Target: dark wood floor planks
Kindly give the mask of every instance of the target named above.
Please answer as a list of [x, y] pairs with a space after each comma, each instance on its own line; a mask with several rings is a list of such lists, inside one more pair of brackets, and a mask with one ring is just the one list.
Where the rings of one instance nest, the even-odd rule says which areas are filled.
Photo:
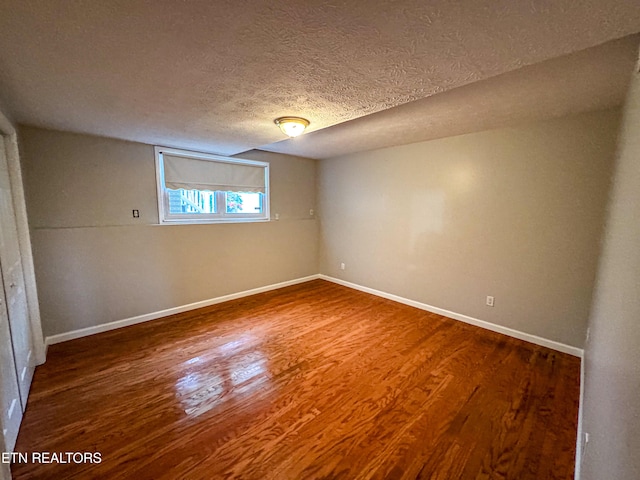
[[22, 452], [102, 452], [101, 464], [13, 464], [14, 479], [78, 478], [193, 479], [383, 479], [568, 479], [573, 478], [579, 386], [579, 362], [577, 358], [321, 280], [317, 280], [50, 347], [46, 365], [38, 367], [16, 450]]

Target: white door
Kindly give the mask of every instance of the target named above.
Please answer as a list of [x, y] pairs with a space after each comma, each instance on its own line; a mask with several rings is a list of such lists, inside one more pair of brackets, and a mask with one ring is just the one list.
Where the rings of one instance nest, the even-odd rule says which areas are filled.
[[35, 368], [35, 360], [32, 353], [32, 338], [27, 305], [22, 263], [19, 247], [17, 230], [4, 144], [4, 139], [0, 138], [0, 268], [4, 285], [4, 293], [15, 366], [18, 381], [21, 403], [20, 407], [23, 412], [26, 405], [29, 389]]
[[[12, 344], [4, 293], [4, 289], [0, 288], [0, 406], [1, 410], [0, 423], [4, 439], [4, 445], [0, 445], [0, 448], [6, 451], [12, 451], [15, 444], [22, 417], [22, 413], [18, 383], [18, 378], [15, 364]], [[0, 278], [0, 287], [4, 286]]]

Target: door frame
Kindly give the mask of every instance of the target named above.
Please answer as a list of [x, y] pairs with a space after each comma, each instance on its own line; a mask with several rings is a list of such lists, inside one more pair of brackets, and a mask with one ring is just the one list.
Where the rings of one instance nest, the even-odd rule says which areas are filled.
[[28, 313], [31, 331], [33, 350], [36, 365], [42, 365], [46, 359], [46, 347], [43, 336], [36, 284], [31, 242], [30, 238], [20, 160], [17, 135], [17, 131], [7, 117], [0, 110], [0, 135], [4, 136], [5, 152], [9, 171], [12, 199], [15, 213], [19, 247], [21, 255]]

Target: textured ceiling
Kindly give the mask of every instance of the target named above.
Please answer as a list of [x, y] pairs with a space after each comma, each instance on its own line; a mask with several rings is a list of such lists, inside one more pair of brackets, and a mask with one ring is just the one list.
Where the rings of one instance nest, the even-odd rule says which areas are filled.
[[[26, 124], [229, 154], [275, 143], [283, 138], [272, 119], [285, 115], [301, 115], [312, 121], [311, 130], [320, 129], [377, 112], [640, 31], [640, 11], [637, 0], [494, 0], [431, 0], [337, 1], [251, 0], [191, 1], [167, 0], [0, 0], [0, 101], [14, 120]], [[317, 146], [307, 153], [317, 155]]]
[[523, 122], [619, 106], [623, 103], [637, 58], [640, 41], [640, 35], [632, 35], [575, 53], [556, 58], [438, 94], [295, 138], [278, 142], [261, 148], [270, 151], [317, 158], [327, 158], [362, 151], [434, 139], [507, 126]]

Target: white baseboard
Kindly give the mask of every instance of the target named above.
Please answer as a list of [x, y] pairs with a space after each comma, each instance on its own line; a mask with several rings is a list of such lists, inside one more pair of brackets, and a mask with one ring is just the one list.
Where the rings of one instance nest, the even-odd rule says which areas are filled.
[[295, 279], [266, 286], [256, 288], [240, 292], [167, 309], [120, 320], [46, 337], [45, 342], [46, 346], [100, 333], [128, 326], [153, 320], [167, 316], [240, 298], [281, 288], [301, 283], [320, 278], [318, 274]]
[[486, 329], [582, 358], [583, 350], [575, 347], [495, 324], [472, 317], [436, 307], [392, 294], [366, 287], [322, 274], [316, 274], [309, 276], [278, 283], [180, 306], [85, 328], [46, 337], [45, 342], [46, 346], [108, 331], [156, 319], [171, 315], [228, 301], [317, 279], [322, 279], [351, 288], [444, 316]]
[[572, 346], [506, 327], [495, 324], [472, 317], [436, 307], [392, 294], [366, 287], [322, 274], [320, 274], [319, 278], [338, 284], [374, 295], [444, 316], [499, 333], [558, 351], [582, 358], [584, 353], [583, 349]]

